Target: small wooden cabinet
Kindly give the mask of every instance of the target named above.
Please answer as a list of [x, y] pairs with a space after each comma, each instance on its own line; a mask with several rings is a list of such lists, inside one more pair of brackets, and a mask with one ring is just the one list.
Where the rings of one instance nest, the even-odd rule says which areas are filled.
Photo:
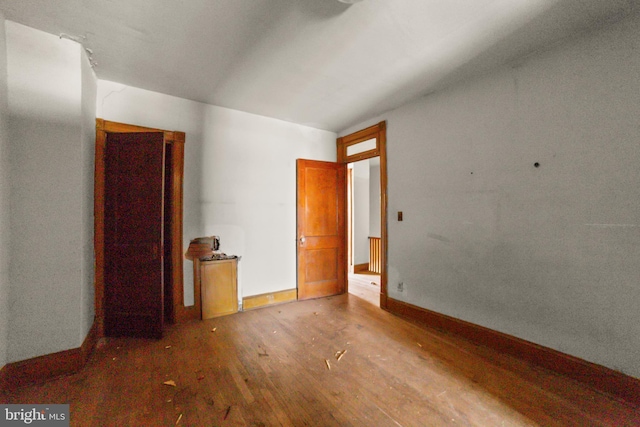
[[237, 258], [231, 259], [203, 261], [200, 263], [201, 275], [201, 287], [202, 319], [208, 319], [238, 312], [237, 279]]

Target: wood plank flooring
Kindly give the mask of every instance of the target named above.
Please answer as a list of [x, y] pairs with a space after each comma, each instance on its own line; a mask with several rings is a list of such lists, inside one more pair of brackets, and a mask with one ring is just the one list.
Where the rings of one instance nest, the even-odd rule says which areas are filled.
[[[0, 399], [3, 403], [70, 403], [72, 426], [405, 426], [640, 426], [640, 411], [567, 379], [449, 335], [417, 326], [383, 311], [352, 294], [334, 297], [279, 305], [204, 321], [197, 321], [170, 327], [162, 340], [112, 339], [103, 340], [81, 372], [40, 385], [3, 393]], [[175, 382], [175, 387], [163, 383], [170, 380]]]
[[367, 272], [356, 274], [349, 274], [348, 279], [348, 288], [350, 293], [359, 297], [378, 307], [380, 306], [380, 275], [375, 273]]

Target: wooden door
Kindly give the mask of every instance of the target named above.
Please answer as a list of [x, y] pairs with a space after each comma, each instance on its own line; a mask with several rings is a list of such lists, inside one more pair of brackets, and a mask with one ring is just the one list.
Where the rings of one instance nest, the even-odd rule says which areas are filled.
[[345, 264], [345, 217], [346, 165], [343, 164], [297, 159], [297, 236], [298, 258], [298, 299], [310, 299], [344, 293], [346, 289]]
[[164, 133], [155, 132], [141, 133], [107, 133], [105, 154], [105, 334], [109, 336], [129, 336], [158, 338], [162, 337], [163, 317], [163, 232]]

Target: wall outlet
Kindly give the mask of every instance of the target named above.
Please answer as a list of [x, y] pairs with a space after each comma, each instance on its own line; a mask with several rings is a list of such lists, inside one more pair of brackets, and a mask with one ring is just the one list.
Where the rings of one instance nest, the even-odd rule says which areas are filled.
[[404, 282], [398, 282], [397, 289], [398, 292], [403, 292], [404, 290]]

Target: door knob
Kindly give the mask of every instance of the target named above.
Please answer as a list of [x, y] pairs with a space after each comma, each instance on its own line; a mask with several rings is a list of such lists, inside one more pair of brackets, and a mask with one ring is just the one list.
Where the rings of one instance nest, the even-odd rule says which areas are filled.
[[304, 246], [304, 244], [306, 240], [304, 236], [301, 236], [299, 240], [300, 242], [300, 246]]

